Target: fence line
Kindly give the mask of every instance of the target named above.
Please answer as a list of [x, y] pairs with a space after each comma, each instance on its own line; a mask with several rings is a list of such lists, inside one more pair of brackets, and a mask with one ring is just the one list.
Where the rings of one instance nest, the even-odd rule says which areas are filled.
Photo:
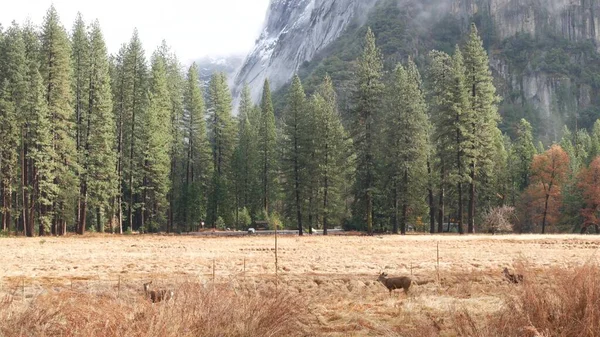
[[247, 276], [266, 274], [259, 272], [249, 274], [248, 269], [251, 265], [245, 256], [240, 262], [242, 268], [234, 268], [239, 266], [237, 262], [233, 268], [220, 268], [217, 259], [213, 257], [210, 272], [172, 276], [150, 274], [127, 277], [123, 275], [111, 276], [103, 279], [99, 274], [97, 278], [91, 277], [58, 277], [54, 280], [42, 277], [38, 279], [23, 275], [19, 277], [13, 277], [11, 281], [0, 281], [0, 299], [7, 295], [20, 300], [32, 299], [44, 293], [51, 292], [71, 291], [91, 293], [105, 293], [114, 292], [116, 298], [120, 298], [123, 294], [143, 293], [143, 283], [152, 280], [156, 287], [175, 287], [187, 283], [201, 283], [205, 286], [210, 283], [215, 284], [224, 281], [230, 283], [241, 276], [244, 280]]

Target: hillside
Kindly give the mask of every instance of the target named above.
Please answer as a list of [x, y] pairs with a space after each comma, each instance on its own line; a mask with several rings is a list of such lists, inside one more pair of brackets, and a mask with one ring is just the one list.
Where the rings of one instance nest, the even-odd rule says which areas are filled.
[[[272, 80], [274, 89], [285, 88], [283, 78], [288, 78], [298, 70], [309, 93], [327, 72], [332, 76], [340, 94], [342, 109], [351, 109], [349, 97], [353, 74], [353, 62], [358, 55], [367, 25], [372, 27], [386, 59], [386, 66], [389, 70], [398, 61], [412, 56], [422, 68], [427, 62], [427, 54], [432, 48], [452, 53], [455, 44], [460, 44], [470, 22], [478, 24], [489, 53], [497, 87], [503, 98], [501, 113], [503, 117], [502, 129], [510, 134], [515, 123], [524, 117], [531, 121], [538, 138], [547, 143], [559, 140], [563, 126], [589, 128], [600, 115], [600, 57], [599, 53], [600, 31], [598, 24], [600, 13], [600, 2], [593, 0], [555, 0], [551, 1], [529, 0], [381, 0], [372, 3], [349, 0], [331, 1], [280, 0], [272, 2], [265, 30], [256, 47], [265, 58], [260, 67], [250, 66], [257, 54], [256, 50], [247, 57], [245, 64], [236, 79], [236, 86], [246, 81], [245, 73], [256, 71], [263, 77], [273, 78], [269, 66], [276, 65], [277, 78]], [[314, 27], [342, 27], [343, 31], [322, 30]], [[339, 8], [356, 8], [360, 2], [362, 10], [340, 11]], [[264, 55], [265, 40], [269, 40], [269, 55]], [[328, 44], [327, 34], [339, 35]], [[281, 94], [276, 100], [281, 108]]]

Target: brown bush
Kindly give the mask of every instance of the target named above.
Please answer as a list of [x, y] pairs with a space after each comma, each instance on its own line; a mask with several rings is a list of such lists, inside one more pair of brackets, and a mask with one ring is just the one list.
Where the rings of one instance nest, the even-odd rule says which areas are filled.
[[295, 336], [304, 335], [303, 327], [298, 318], [305, 310], [301, 299], [285, 294], [266, 296], [251, 293], [237, 294], [229, 287], [207, 289], [197, 284], [185, 284], [177, 291], [175, 300], [167, 303], [153, 304], [141, 296], [132, 296], [127, 299], [117, 299], [111, 294], [95, 294], [72, 292], [52, 292], [37, 297], [26, 307], [20, 309], [18, 301], [0, 307], [0, 336], [6, 337], [27, 336], [45, 337], [62, 336], [108, 337], [125, 336], [129, 337], [244, 336]]
[[476, 318], [466, 311], [455, 314], [455, 326], [459, 336], [521, 336], [568, 337], [572, 336], [585, 337], [600, 337], [600, 267], [591, 263], [569, 270], [556, 267], [540, 274], [530, 269], [521, 270], [525, 277], [524, 283], [520, 286], [515, 286], [515, 293], [507, 295], [506, 302], [506, 307], [495, 315], [483, 318]]

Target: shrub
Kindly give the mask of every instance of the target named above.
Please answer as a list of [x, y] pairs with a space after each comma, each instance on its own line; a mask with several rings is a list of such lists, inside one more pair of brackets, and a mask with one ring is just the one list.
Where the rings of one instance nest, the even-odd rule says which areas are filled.
[[226, 226], [224, 219], [222, 217], [218, 217], [215, 224], [217, 229], [222, 230], [223, 230], [227, 227]]
[[493, 234], [498, 233], [505, 233], [513, 231], [513, 224], [516, 219], [516, 208], [507, 206], [503, 206], [501, 207], [496, 207], [488, 209], [483, 215], [483, 229], [488, 232]]
[[[600, 267], [590, 263], [573, 269], [564, 269], [556, 267], [547, 271], [547, 275], [540, 275], [531, 269], [521, 271], [524, 275], [524, 282], [521, 286], [517, 286], [516, 293], [512, 295], [507, 295], [505, 308], [496, 315], [487, 318], [483, 322], [474, 318], [467, 311], [455, 315], [455, 328], [459, 336], [531, 336], [560, 337], [564, 336], [595, 337], [600, 336]], [[542, 282], [543, 279], [551, 279], [549, 283]]]

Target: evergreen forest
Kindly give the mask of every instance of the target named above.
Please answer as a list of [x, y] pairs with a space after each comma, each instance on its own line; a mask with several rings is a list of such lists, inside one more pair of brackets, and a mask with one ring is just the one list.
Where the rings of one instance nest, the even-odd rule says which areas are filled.
[[271, 228], [297, 229], [300, 234], [337, 227], [370, 233], [445, 232], [473, 233], [513, 231], [521, 233], [582, 232], [600, 225], [600, 122], [591, 120], [589, 128], [564, 129], [560, 141], [541, 143], [528, 119], [513, 120], [514, 130], [502, 130], [499, 107], [503, 98], [497, 93], [484, 44], [475, 23], [465, 35], [451, 37], [455, 44], [420, 56], [420, 62], [409, 56], [388, 67], [372, 29], [367, 29], [350, 71], [343, 73], [352, 86], [336, 87], [332, 78], [341, 74], [324, 72], [312, 78], [306, 91], [300, 76], [295, 76], [282, 95], [273, 96], [267, 80], [260, 101], [254, 102], [246, 86], [236, 107], [225, 74], [215, 73], [207, 84], [200, 80], [197, 64], [183, 66], [165, 41], [147, 58], [137, 30], [115, 55], [109, 55], [99, 22], [86, 22], [80, 15], [69, 31], [64, 27], [54, 7], [49, 8], [41, 28], [29, 23], [0, 27], [0, 208], [3, 233], [21, 233], [27, 236], [79, 234], [91, 231], [123, 234], [134, 232], [187, 232], [207, 228], [244, 230], [259, 222], [267, 222]]

